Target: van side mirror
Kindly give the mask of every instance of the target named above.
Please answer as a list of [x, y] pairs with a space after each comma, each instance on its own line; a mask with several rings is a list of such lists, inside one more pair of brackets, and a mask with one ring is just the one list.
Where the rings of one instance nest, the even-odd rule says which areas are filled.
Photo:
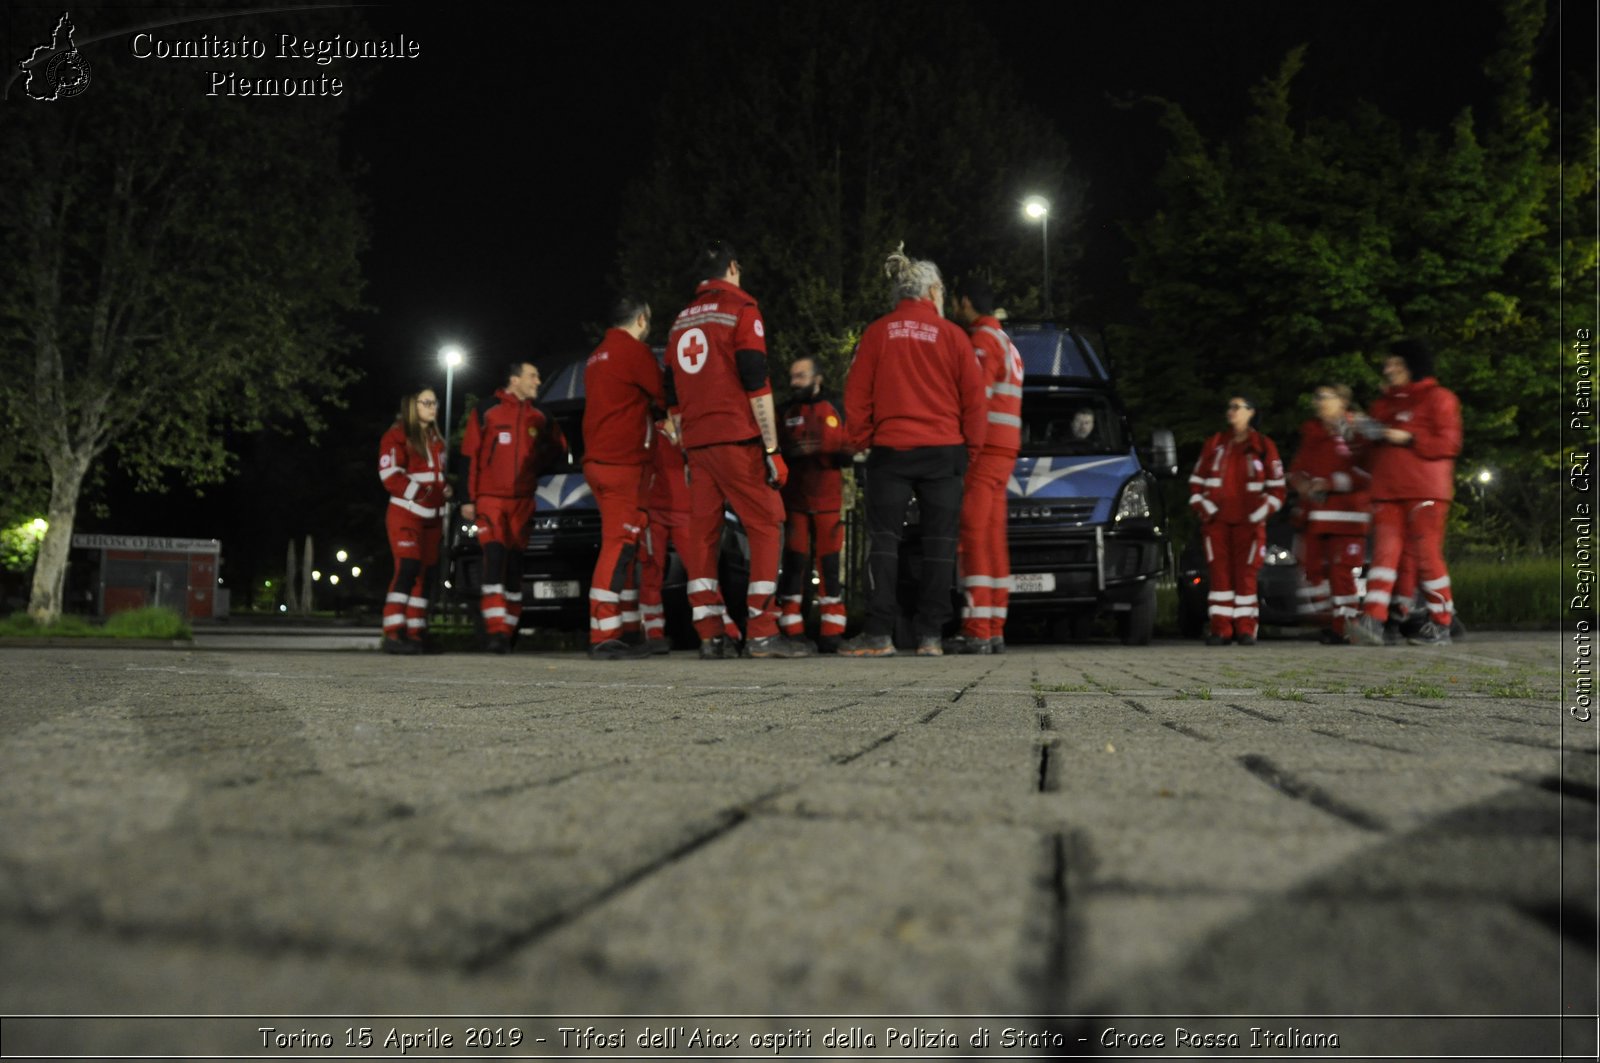
[[1152, 441], [1149, 453], [1149, 467], [1158, 478], [1176, 478], [1178, 474], [1177, 450], [1174, 435], [1170, 430], [1158, 429], [1152, 432]]

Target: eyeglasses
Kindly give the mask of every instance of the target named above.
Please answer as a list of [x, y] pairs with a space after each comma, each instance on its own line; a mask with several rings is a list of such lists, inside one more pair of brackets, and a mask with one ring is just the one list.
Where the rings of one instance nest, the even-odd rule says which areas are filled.
[[1328, 392], [1316, 392], [1313, 398], [1317, 401], [1336, 399], [1340, 397], [1334, 393]]
[[438, 400], [434, 399], [430, 399], [428, 400], [419, 400], [417, 405], [423, 407], [438, 407]]
[[1229, 403], [1226, 408], [1229, 411], [1244, 409], [1253, 409], [1253, 407], [1248, 404], [1242, 403]]

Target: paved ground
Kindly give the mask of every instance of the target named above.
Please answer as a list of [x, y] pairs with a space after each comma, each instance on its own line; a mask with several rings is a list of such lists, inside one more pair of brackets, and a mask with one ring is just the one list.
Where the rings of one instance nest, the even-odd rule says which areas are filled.
[[[411, 1057], [465, 1050], [469, 1025], [498, 1028], [504, 1055], [715, 1057], [690, 1039], [696, 1026], [731, 1033], [754, 1055], [932, 1058], [942, 1055], [1180, 1052], [1177, 1028], [1243, 1038], [1202, 1055], [1580, 1054], [1595, 1047], [1596, 729], [1563, 725], [1556, 635], [1478, 635], [1450, 650], [1325, 648], [1313, 644], [1020, 647], [998, 658], [594, 663], [574, 654], [393, 660], [373, 653], [0, 649], [0, 1000], [6, 1053], [393, 1057], [406, 1033]], [[80, 1014], [279, 1016], [275, 1019], [15, 1019]], [[346, 1018], [411, 1014], [513, 1016], [489, 1021]], [[346, 1047], [346, 1027], [373, 1026], [374, 1048]], [[672, 1021], [661, 1016], [806, 1016]], [[1366, 1015], [1479, 1016], [1426, 1020], [1359, 1018]], [[671, 1050], [638, 1040], [672, 1031]], [[1153, 1050], [1117, 1038], [1160, 1035]], [[789, 1040], [751, 1045], [760, 1030]]]

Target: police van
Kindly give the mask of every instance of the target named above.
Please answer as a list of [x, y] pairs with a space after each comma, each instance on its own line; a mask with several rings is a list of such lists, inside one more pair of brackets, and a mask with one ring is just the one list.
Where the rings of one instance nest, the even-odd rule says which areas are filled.
[[1046, 619], [1057, 638], [1086, 636], [1097, 617], [1109, 615], [1122, 642], [1138, 646], [1150, 641], [1155, 620], [1157, 579], [1172, 566], [1169, 531], [1156, 479], [1178, 476], [1176, 445], [1171, 431], [1153, 430], [1148, 446], [1140, 446], [1104, 361], [1080, 332], [1051, 323], [1010, 323], [1006, 328], [1024, 363], [1021, 446], [1007, 489], [1009, 549], [1013, 584], [1007, 620]]

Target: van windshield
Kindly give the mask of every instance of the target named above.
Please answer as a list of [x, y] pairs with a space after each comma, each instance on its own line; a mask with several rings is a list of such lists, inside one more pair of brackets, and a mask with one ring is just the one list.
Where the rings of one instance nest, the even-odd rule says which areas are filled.
[[1031, 455], [1090, 455], [1127, 453], [1129, 445], [1124, 435], [1121, 416], [1106, 396], [1083, 392], [1030, 392], [1024, 394], [1021, 417], [1023, 422], [1021, 453]]

